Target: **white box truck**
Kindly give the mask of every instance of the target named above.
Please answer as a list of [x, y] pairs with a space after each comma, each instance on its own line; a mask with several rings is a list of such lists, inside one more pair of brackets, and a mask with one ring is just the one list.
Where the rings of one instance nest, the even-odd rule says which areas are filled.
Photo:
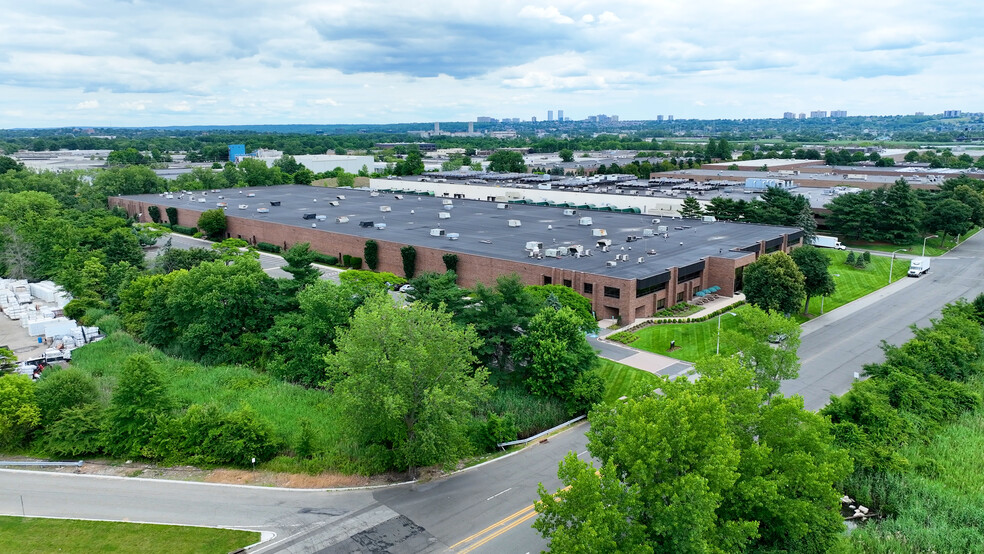
[[923, 257], [921, 258], [916, 258], [911, 261], [908, 273], [908, 277], [918, 277], [926, 273], [930, 270], [930, 258]]
[[836, 237], [829, 236], [817, 235], [813, 240], [812, 244], [817, 247], [832, 248], [845, 251], [846, 247], [838, 241]]

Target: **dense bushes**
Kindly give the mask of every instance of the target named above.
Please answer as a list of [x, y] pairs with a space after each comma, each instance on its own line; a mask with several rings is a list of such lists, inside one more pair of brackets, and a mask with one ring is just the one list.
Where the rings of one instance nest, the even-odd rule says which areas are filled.
[[259, 242], [254, 246], [259, 250], [271, 253], [279, 254], [282, 250], [281, 246], [265, 242]]
[[315, 252], [313, 259], [314, 263], [335, 266], [338, 262], [338, 258], [334, 256], [328, 255], [323, 254]]
[[178, 215], [177, 208], [171, 207], [167, 207], [165, 210], [167, 216], [168, 222], [172, 225], [178, 225]]
[[189, 227], [176, 224], [171, 224], [171, 230], [182, 234], [191, 236], [197, 234], [199, 230], [195, 227]]

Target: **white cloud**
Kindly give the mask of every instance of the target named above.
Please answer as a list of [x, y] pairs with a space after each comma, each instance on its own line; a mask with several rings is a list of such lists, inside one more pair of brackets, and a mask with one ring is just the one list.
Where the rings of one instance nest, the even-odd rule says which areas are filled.
[[314, 104], [319, 105], [339, 106], [339, 103], [335, 100], [331, 98], [320, 98], [313, 101]]
[[173, 112], [189, 112], [192, 110], [192, 106], [186, 101], [179, 101], [181, 102], [171, 103], [164, 106], [169, 110]]
[[616, 23], [622, 21], [619, 17], [610, 11], [606, 11], [598, 16], [598, 21], [601, 23]]
[[518, 15], [520, 17], [535, 19], [541, 19], [561, 24], [570, 24], [575, 21], [571, 18], [564, 15], [554, 6], [549, 6], [545, 8], [531, 5], [525, 5], [520, 11]]
[[88, 110], [97, 109], [99, 106], [99, 100], [87, 100], [77, 103], [74, 109], [81, 110]]
[[592, 14], [585, 14], [581, 17], [581, 21], [585, 23], [590, 23], [594, 22], [595, 18]]

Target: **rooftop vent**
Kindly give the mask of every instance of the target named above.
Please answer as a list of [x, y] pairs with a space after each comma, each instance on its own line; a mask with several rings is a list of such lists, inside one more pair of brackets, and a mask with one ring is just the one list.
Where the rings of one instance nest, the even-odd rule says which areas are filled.
[[440, 212], [439, 214], [439, 218], [442, 219], [450, 219], [451, 215], [449, 212]]
[[521, 225], [521, 220], [513, 219], [509, 220], [508, 221], [508, 226], [511, 227], [520, 227]]
[[349, 218], [345, 216], [341, 216], [336, 218], [336, 223], [347, 223], [349, 220]]

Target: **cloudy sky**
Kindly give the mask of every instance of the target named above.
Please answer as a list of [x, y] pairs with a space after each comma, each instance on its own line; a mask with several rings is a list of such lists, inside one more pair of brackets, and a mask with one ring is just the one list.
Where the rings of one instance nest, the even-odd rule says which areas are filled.
[[846, 109], [850, 115], [984, 110], [984, 10], [977, 1], [843, 0], [631, 0], [531, 2], [527, 0], [301, 1], [216, 1], [0, 0], [0, 128], [22, 127], [296, 123], [378, 123], [474, 120], [478, 115], [545, 119], [548, 108], [577, 120], [597, 113], [617, 114], [623, 119], [654, 119], [658, 113], [682, 118], [781, 117], [782, 112]]

